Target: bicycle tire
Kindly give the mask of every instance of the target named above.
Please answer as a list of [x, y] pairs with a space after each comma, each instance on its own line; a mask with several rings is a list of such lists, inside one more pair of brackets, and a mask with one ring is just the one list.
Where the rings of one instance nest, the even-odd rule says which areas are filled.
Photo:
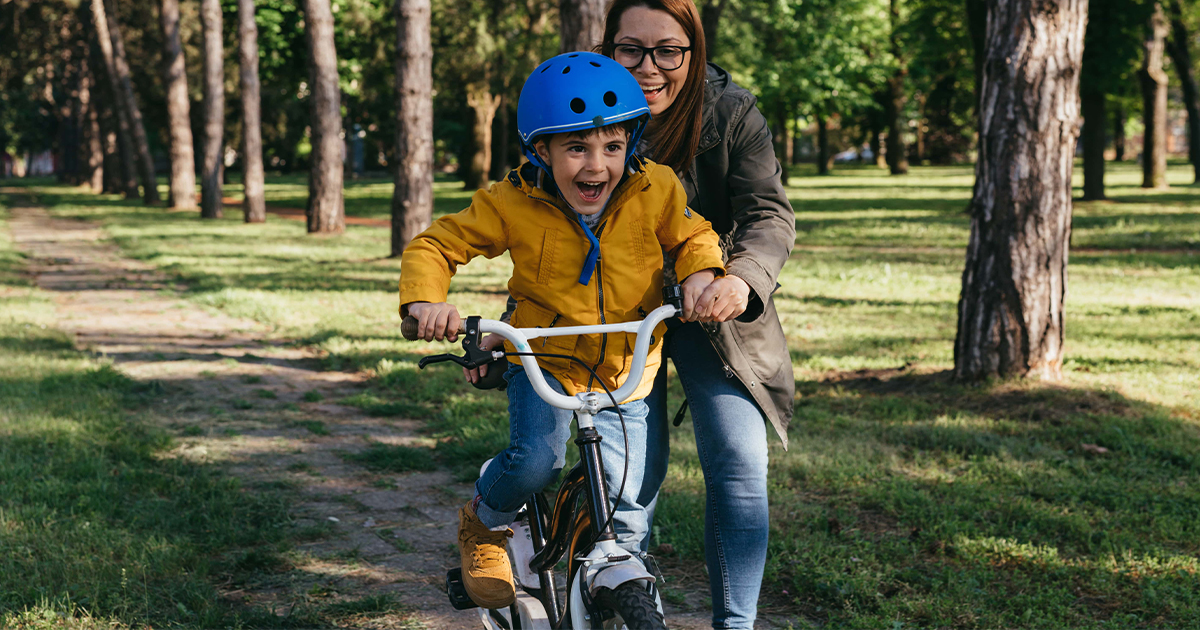
[[598, 607], [610, 610], [617, 615], [614, 619], [603, 622], [603, 628], [622, 628], [621, 621], [627, 630], [666, 630], [665, 621], [645, 583], [639, 579], [621, 584], [615, 589], [602, 588], [596, 593], [595, 602]]

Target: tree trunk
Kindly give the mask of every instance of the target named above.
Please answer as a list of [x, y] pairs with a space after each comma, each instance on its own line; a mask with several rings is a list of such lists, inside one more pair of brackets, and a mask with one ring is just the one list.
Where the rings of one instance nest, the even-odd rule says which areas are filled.
[[1104, 180], [1105, 169], [1104, 154], [1107, 130], [1106, 97], [1103, 92], [1087, 89], [1086, 85], [1080, 90], [1081, 111], [1084, 122], [1082, 133], [1084, 178], [1082, 199], [1086, 201], [1101, 200], [1106, 198]]
[[888, 167], [892, 175], [908, 174], [908, 161], [902, 135], [904, 126], [901, 119], [905, 100], [904, 81], [906, 70], [902, 61], [897, 31], [899, 18], [897, 0], [890, 0], [891, 40], [891, 50], [898, 66], [887, 81], [887, 98], [885, 102], [885, 111], [887, 119], [888, 131], [886, 142]]
[[1170, 0], [1170, 21], [1172, 34], [1167, 44], [1167, 50], [1170, 55], [1179, 78], [1184, 103], [1187, 112], [1189, 159], [1193, 166], [1195, 183], [1200, 183], [1200, 106], [1189, 47], [1189, 35], [1183, 20], [1182, 10], [1179, 0]]
[[89, 186], [95, 194], [103, 191], [103, 148], [98, 116], [93, 98], [94, 79], [90, 67], [89, 56], [85, 54], [81, 59], [80, 70], [80, 85], [79, 96], [80, 110], [79, 117], [82, 128], [81, 154], [80, 163], [81, 167], [80, 182]]
[[821, 112], [817, 112], [815, 116], [818, 134], [817, 139], [817, 166], [819, 175], [828, 175], [831, 169], [832, 155], [830, 154], [829, 145], [827, 122], [824, 116]]
[[433, 205], [433, 139], [431, 9], [430, 0], [395, 0], [394, 9], [397, 27], [397, 40], [395, 60], [396, 114], [395, 184], [392, 203], [391, 257], [399, 257], [411, 240], [430, 225]]
[[1126, 141], [1125, 128], [1127, 117], [1124, 106], [1118, 103], [1114, 113], [1114, 132], [1113, 140], [1115, 156], [1113, 161], [1120, 162], [1125, 160], [1125, 142]]
[[201, 0], [201, 18], [203, 34], [204, 112], [204, 129], [201, 174], [201, 218], [220, 219], [223, 215], [222, 187], [223, 167], [224, 101], [223, 17], [219, 0]]
[[1143, 63], [1139, 76], [1143, 97], [1144, 139], [1142, 156], [1143, 178], [1142, 188], [1166, 188], [1167, 83], [1168, 78], [1162, 67], [1167, 26], [1161, 5], [1156, 2], [1145, 32]]
[[469, 85], [467, 91], [468, 105], [475, 111], [473, 133], [475, 150], [468, 170], [464, 178], [464, 189], [472, 190], [486, 187], [491, 158], [491, 134], [494, 117], [501, 99], [492, 95], [486, 81]]
[[727, 0], [708, 0], [701, 8], [701, 15], [702, 29], [704, 34], [706, 51], [706, 61], [713, 61], [715, 53], [718, 34], [718, 29], [721, 15], [724, 9], [727, 5]]
[[329, 0], [304, 0], [305, 28], [309, 46], [311, 122], [312, 136], [311, 170], [309, 180], [309, 197], [306, 209], [309, 233], [342, 233], [345, 228], [343, 193], [343, 143], [339, 136], [342, 126], [336, 52], [334, 42], [334, 24]]
[[262, 154], [260, 89], [259, 74], [258, 32], [255, 17], [254, 0], [238, 0], [239, 30], [239, 58], [241, 97], [243, 116], [243, 150], [242, 155], [244, 196], [243, 209], [245, 223], [260, 223], [266, 220], [264, 189], [264, 168]]
[[179, 0], [162, 0], [160, 18], [164, 39], [163, 73], [166, 92], [166, 102], [170, 143], [170, 160], [169, 207], [191, 211], [196, 208], [195, 187], [195, 162], [185, 61], [179, 29], [180, 25]]
[[91, 0], [91, 5], [96, 37], [103, 58], [111, 96], [116, 127], [116, 138], [119, 150], [120, 184], [119, 188], [127, 198], [138, 196], [136, 157], [131, 140], [132, 132], [125, 100], [125, 94], [121, 87], [116, 64], [112, 40], [109, 31], [104, 2], [103, 0]]
[[792, 152], [790, 135], [788, 131], [787, 123], [790, 116], [783, 106], [777, 107], [776, 128], [774, 135], [774, 139], [776, 155], [781, 167], [781, 183], [786, 187], [789, 179], [789, 167], [791, 163]]
[[491, 179], [497, 180], [502, 179], [511, 168], [509, 145], [510, 145], [509, 127], [510, 123], [510, 101], [501, 93], [493, 130], [493, 142], [491, 170]]
[[122, 99], [132, 134], [133, 148], [136, 152], [137, 167], [140, 172], [143, 191], [143, 197], [145, 205], [153, 205], [159, 203], [160, 199], [158, 192], [153, 159], [150, 153], [148, 142], [142, 117], [134, 89], [114, 6], [114, 0], [105, 0], [108, 31], [112, 44], [115, 68], [119, 82], [119, 88], [123, 93]]
[[125, 184], [120, 174], [122, 167], [118, 137], [116, 118], [115, 114], [108, 130], [102, 131], [103, 143], [103, 152], [101, 173], [102, 177], [102, 193], [123, 193], [127, 191], [123, 188]]
[[880, 168], [887, 167], [882, 154], [882, 144], [880, 134], [878, 130], [872, 130], [869, 139], [869, 149], [871, 152], [876, 166]]
[[1082, 199], [1086, 201], [1101, 200], [1106, 198], [1104, 180], [1105, 169], [1104, 156], [1107, 129], [1106, 98], [1105, 93], [1087, 89], [1085, 88], [1080, 91], [1081, 111], [1084, 121], [1082, 132], [1084, 178]]
[[560, 53], [579, 51], [591, 51], [602, 43], [605, 14], [607, 2], [603, 0], [559, 0], [561, 28]]
[[1064, 335], [1063, 313], [1072, 210], [1071, 181], [1079, 112], [1078, 85], [1088, 4], [1086, 0], [1060, 0], [1051, 12], [1041, 0], [1015, 0], [990, 4], [987, 25], [987, 54], [981, 88], [979, 156], [971, 206], [971, 228], [958, 311], [958, 330], [955, 345], [955, 374], [958, 379], [977, 380], [993, 377], [1033, 376], [1045, 379], [1061, 379]]

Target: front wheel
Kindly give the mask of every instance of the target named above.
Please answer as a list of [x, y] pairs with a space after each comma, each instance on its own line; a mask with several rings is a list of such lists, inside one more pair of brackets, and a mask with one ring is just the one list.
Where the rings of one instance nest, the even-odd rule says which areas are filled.
[[665, 621], [644, 581], [636, 580], [621, 584], [614, 589], [602, 588], [596, 593], [595, 602], [600, 609], [613, 612], [615, 616], [611, 619], [606, 619], [601, 626], [606, 630], [649, 630], [666, 629]]

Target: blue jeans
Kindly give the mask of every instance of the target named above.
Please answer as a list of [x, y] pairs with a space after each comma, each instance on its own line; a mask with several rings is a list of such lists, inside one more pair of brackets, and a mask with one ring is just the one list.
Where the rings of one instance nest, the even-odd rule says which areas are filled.
[[[753, 628], [766, 557], [769, 528], [767, 489], [767, 430], [765, 418], [739, 379], [725, 377], [722, 362], [700, 324], [690, 323], [675, 328], [666, 336], [666, 352], [671, 356], [688, 400], [700, 462], [706, 486], [705, 518], [705, 545], [713, 611], [713, 627], [724, 629]], [[648, 426], [644, 482], [637, 496], [652, 521], [658, 490], [665, 476], [669, 450], [669, 420], [666, 404], [666, 368], [665, 361], [648, 402], [651, 410]]]
[[[534, 390], [523, 367], [511, 364], [505, 375], [509, 400], [510, 445], [495, 457], [476, 483], [476, 492], [482, 499], [477, 509], [479, 520], [490, 528], [508, 525], [533, 493], [540, 491], [555, 481], [564, 467], [567, 444], [571, 437], [572, 411], [555, 408], [540, 398]], [[620, 545], [632, 552], [638, 551], [649, 530], [649, 519], [645, 508], [635, 500], [636, 490], [641, 487], [644, 467], [648, 405], [643, 399], [623, 403], [620, 407], [625, 422], [630, 450], [625, 490], [613, 519]], [[626, 466], [624, 442], [620, 420], [614, 408], [606, 408], [594, 417], [595, 426], [602, 439], [600, 448], [610, 497], [610, 509], [620, 487]], [[551, 389], [563, 394], [562, 385], [544, 369], [542, 373]]]

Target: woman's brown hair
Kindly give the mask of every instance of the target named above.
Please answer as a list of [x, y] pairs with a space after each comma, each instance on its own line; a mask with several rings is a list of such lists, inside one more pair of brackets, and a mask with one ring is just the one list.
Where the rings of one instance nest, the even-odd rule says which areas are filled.
[[703, 96], [706, 73], [706, 48], [701, 19], [693, 0], [615, 0], [607, 12], [603, 41], [600, 52], [606, 56], [613, 57], [616, 37], [622, 16], [627, 9], [638, 6], [666, 12], [678, 22], [691, 43], [688, 74], [676, 99], [654, 124], [654, 134], [647, 139], [653, 146], [653, 159], [669, 166], [678, 173], [688, 169], [698, 148], [701, 131]]

